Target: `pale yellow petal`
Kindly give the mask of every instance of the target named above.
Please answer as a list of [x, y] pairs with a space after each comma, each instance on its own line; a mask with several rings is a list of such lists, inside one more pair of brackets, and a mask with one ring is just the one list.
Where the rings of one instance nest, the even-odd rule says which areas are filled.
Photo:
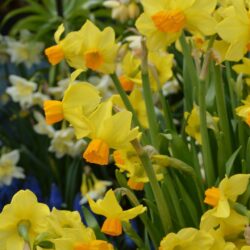
[[236, 201], [237, 197], [245, 192], [247, 188], [249, 181], [249, 179], [250, 175], [246, 174], [238, 174], [234, 175], [229, 178], [227, 178], [227, 177], [223, 179], [219, 186], [219, 189], [224, 193], [225, 197], [226, 197], [232, 201]]
[[54, 35], [54, 39], [56, 43], [59, 43], [60, 39], [61, 36], [65, 29], [63, 24], [61, 24], [56, 31]]
[[128, 210], [124, 211], [119, 215], [119, 219], [126, 221], [132, 219], [141, 214], [145, 212], [146, 211], [146, 207], [143, 206], [143, 205], [139, 205], [135, 207]]
[[90, 84], [86, 82], [80, 82], [82, 83], [77, 83], [70, 85], [66, 91], [65, 90], [63, 101], [63, 109], [68, 109], [76, 107], [82, 107], [83, 111], [83, 114], [87, 116], [97, 107], [100, 101], [101, 97], [100, 98], [100, 93], [97, 88]]

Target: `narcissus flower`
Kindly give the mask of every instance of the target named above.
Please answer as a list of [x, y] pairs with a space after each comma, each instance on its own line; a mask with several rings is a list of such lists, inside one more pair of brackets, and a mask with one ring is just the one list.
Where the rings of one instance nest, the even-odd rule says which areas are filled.
[[250, 59], [249, 59], [245, 57], [242, 60], [242, 64], [237, 64], [232, 67], [234, 71], [235, 71], [239, 74], [245, 74], [247, 76], [246, 81], [247, 85], [250, 86]]
[[115, 43], [115, 34], [112, 28], [108, 27], [101, 31], [91, 22], [87, 21], [82, 27], [79, 31], [74, 32], [70, 32], [62, 41], [59, 41], [60, 36], [65, 29], [61, 25], [55, 34], [55, 39], [59, 44], [49, 48], [45, 52], [49, 59], [52, 64], [56, 64], [61, 61], [65, 57], [70, 66], [81, 71], [76, 72], [76, 75], [85, 70], [90, 69], [103, 73], [109, 74], [114, 72], [115, 66], [115, 59], [118, 47]]
[[216, 28], [217, 32], [221, 38], [225, 41], [230, 44], [229, 48], [227, 50], [225, 57], [226, 60], [237, 61], [243, 58], [245, 53], [250, 50], [250, 32], [249, 28], [250, 24], [250, 19], [248, 9], [246, 8], [245, 1], [241, 0], [232, 1], [233, 8], [230, 9], [224, 19], [218, 24]]
[[241, 233], [245, 230], [246, 225], [248, 225], [249, 221], [247, 217], [239, 214], [234, 210], [230, 208], [229, 216], [225, 218], [220, 217], [216, 217], [214, 213], [214, 209], [210, 209], [202, 215], [200, 224], [200, 228], [203, 230], [207, 231], [213, 229], [215, 229], [219, 231], [223, 236], [233, 238], [237, 237]]
[[200, 33], [206, 35], [210, 35], [215, 33], [214, 26], [215, 28], [215, 20], [212, 18], [211, 14], [214, 10], [216, 6], [217, 2], [216, 0], [209, 1], [195, 0], [188, 1], [182, 0], [161, 0], [156, 2], [152, 0], [141, 0], [142, 4], [144, 8], [144, 13], [137, 19], [136, 26], [141, 33], [146, 36], [148, 45], [150, 49], [157, 49], [162, 48], [168, 45], [177, 40], [183, 30], [186, 29], [191, 32]]
[[108, 181], [102, 180], [97, 179], [96, 176], [92, 173], [84, 173], [82, 179], [81, 189], [81, 193], [83, 198], [80, 200], [80, 204], [83, 204], [87, 202], [87, 197], [89, 197], [95, 200], [103, 197], [108, 187], [112, 185], [112, 182]]
[[46, 228], [46, 219], [49, 214], [49, 208], [44, 204], [38, 203], [36, 196], [32, 192], [28, 190], [21, 190], [13, 196], [11, 203], [5, 206], [3, 210], [0, 215], [0, 239], [1, 245], [3, 249], [10, 250], [24, 250], [25, 241], [30, 241], [32, 245], [34, 239], [38, 234], [43, 232]]
[[47, 124], [50, 125], [54, 123], [58, 122], [64, 119], [68, 121], [73, 126], [76, 131], [76, 136], [78, 129], [84, 127], [85, 123], [83, 121], [85, 116], [87, 116], [96, 109], [100, 101], [99, 91], [95, 87], [88, 83], [84, 82], [78, 82], [80, 83], [71, 84], [67, 89], [64, 94], [63, 101], [49, 100], [44, 101], [44, 108], [46, 119]]
[[[96, 110], [90, 115], [87, 121], [89, 125], [85, 127], [91, 128], [90, 132], [87, 136], [92, 139], [84, 153], [83, 156], [88, 162], [104, 165], [108, 165], [109, 150], [110, 148], [117, 149], [126, 147], [130, 142], [138, 136], [138, 127], [131, 129], [132, 114], [128, 111], [125, 110], [118, 113], [112, 115], [112, 103], [110, 100], [100, 104]], [[84, 128], [79, 132], [82, 134], [87, 134]]]
[[[142, 93], [138, 88], [135, 88], [128, 97], [133, 107], [140, 122], [143, 127], [148, 128], [148, 121], [145, 103]], [[119, 108], [124, 109], [125, 109], [125, 107], [120, 95], [114, 95], [113, 94], [112, 99], [113, 104], [118, 106]]]
[[[200, 144], [202, 144], [201, 138], [200, 127], [200, 122], [199, 107], [195, 105], [192, 110], [190, 114], [187, 112], [186, 111], [185, 116], [187, 119], [187, 125], [185, 129], [185, 131], [188, 135], [192, 137]], [[218, 117], [212, 117], [207, 111], [206, 115], [207, 119], [207, 127], [213, 130], [216, 130], [217, 128]]]
[[[114, 151], [113, 155], [115, 163], [115, 164], [121, 171], [125, 171], [126, 172], [128, 177], [129, 177], [128, 183], [127, 183], [130, 188], [136, 190], [143, 190], [144, 186], [144, 183], [148, 183], [149, 181], [148, 177], [142, 164], [140, 159], [135, 151], [132, 147], [127, 148], [129, 149], [123, 149]], [[162, 167], [156, 164], [153, 164], [153, 167], [156, 174], [157, 179], [159, 180], [163, 179], [163, 174]]]
[[132, 91], [136, 83], [142, 84], [141, 83], [140, 63], [140, 60], [136, 57], [129, 51], [128, 51], [122, 61], [121, 66], [121, 72], [119, 78], [121, 84], [124, 90], [129, 92]]
[[50, 142], [49, 150], [50, 152], [54, 152], [57, 158], [61, 158], [65, 155], [70, 155], [71, 157], [75, 157], [81, 153], [85, 147], [87, 143], [83, 140], [76, 140], [75, 133], [73, 128], [70, 127], [68, 128], [55, 131]]
[[206, 196], [204, 202], [209, 205], [213, 206], [213, 215], [216, 217], [227, 218], [230, 214], [230, 201], [234, 203], [237, 199], [237, 197], [245, 192], [248, 184], [250, 175], [248, 174], [237, 174], [228, 178], [227, 176], [221, 181], [218, 188], [214, 187], [207, 189], [205, 193]]
[[63, 237], [65, 233], [66, 233], [72, 230], [72, 231], [76, 229], [84, 229], [85, 227], [82, 222], [81, 219], [80, 214], [76, 211], [71, 212], [71, 211], [62, 210], [58, 210], [54, 207], [52, 211], [50, 214], [47, 219], [48, 226], [46, 231], [54, 238], [56, 238]]
[[155, 52], [151, 51], [153, 52], [149, 52], [148, 56], [149, 66], [149, 75], [151, 88], [153, 91], [157, 91], [160, 88], [171, 78], [173, 74], [172, 70], [173, 62], [173, 58], [174, 58], [173, 54], [168, 54], [162, 51], [158, 52], [159, 51]]
[[101, 231], [109, 235], [114, 236], [119, 236], [122, 232], [122, 226], [121, 222], [124, 221], [128, 221], [132, 219], [146, 211], [146, 207], [139, 205], [135, 207], [128, 210], [123, 211], [117, 200], [113, 191], [109, 190], [106, 194], [103, 200], [98, 199], [96, 203], [90, 198], [88, 199], [91, 210], [95, 213], [101, 215], [105, 216], [106, 218], [102, 227]]
[[10, 185], [13, 179], [14, 178], [18, 178], [22, 179], [25, 178], [24, 169], [22, 168], [17, 166], [18, 160], [19, 162], [20, 155], [18, 150], [14, 150], [10, 152], [5, 154], [2, 154], [0, 158], [0, 187], [4, 185]]
[[244, 120], [248, 125], [249, 127], [250, 125], [250, 95], [246, 98], [247, 99], [242, 101], [244, 105], [242, 105], [236, 108], [235, 110], [236, 114]]
[[91, 228], [87, 228], [75, 229], [76, 228], [69, 230], [65, 230], [63, 237], [53, 240], [53, 242], [55, 245], [55, 249], [66, 250], [114, 250], [113, 246], [109, 243], [103, 240], [97, 240], [93, 231]]
[[171, 233], [164, 237], [160, 244], [159, 250], [172, 250], [176, 249], [181, 250], [198, 250], [202, 249], [206, 250], [210, 250], [214, 242], [214, 240], [212, 236], [208, 233], [206, 231], [202, 231], [194, 228], [185, 228], [176, 233]]
[[36, 90], [37, 86], [37, 84], [33, 82], [18, 76], [14, 75], [10, 75], [9, 80], [12, 85], [11, 87], [7, 87], [6, 92], [7, 93], [10, 95], [14, 102], [19, 102], [22, 108], [27, 108], [31, 106], [32, 102], [32, 95], [35, 90]]

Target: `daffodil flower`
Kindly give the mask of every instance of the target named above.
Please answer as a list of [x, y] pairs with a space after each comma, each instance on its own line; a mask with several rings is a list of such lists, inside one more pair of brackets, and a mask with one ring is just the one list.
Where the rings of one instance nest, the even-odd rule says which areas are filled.
[[135, 207], [128, 210], [123, 211], [117, 200], [113, 191], [109, 190], [105, 195], [105, 196], [102, 201], [101, 199], [100, 199], [95, 202], [90, 198], [88, 199], [91, 210], [96, 214], [102, 215], [106, 217], [106, 220], [105, 220], [101, 230], [103, 232], [106, 234], [113, 236], [119, 236], [122, 232], [122, 226], [121, 222], [124, 221], [128, 221], [132, 219], [146, 211], [146, 207], [143, 207], [143, 205], [139, 205]]
[[33, 82], [18, 76], [14, 75], [10, 75], [9, 78], [9, 80], [12, 85], [11, 87], [7, 87], [6, 92], [7, 93], [10, 95], [14, 102], [19, 102], [22, 108], [27, 108], [31, 106], [32, 102], [32, 95], [35, 90], [36, 90], [37, 86], [37, 84]]
[[[115, 163], [115, 165], [121, 170], [119, 171], [124, 171], [126, 172], [128, 177], [129, 177], [128, 183], [127, 183], [130, 188], [134, 190], [143, 190], [144, 186], [144, 184], [149, 182], [149, 180], [144, 168], [142, 164], [140, 159], [135, 151], [132, 147], [127, 148], [129, 149], [123, 149], [114, 151], [113, 155]], [[163, 175], [162, 167], [156, 164], [153, 164], [153, 167], [156, 174], [156, 176], [158, 180], [162, 180], [164, 176]]]
[[43, 232], [46, 228], [46, 219], [49, 214], [49, 209], [46, 204], [38, 203], [36, 196], [30, 191], [28, 190], [21, 190], [14, 195], [10, 204], [6, 205], [0, 215], [0, 239], [1, 245], [4, 249], [9, 250], [24, 250], [25, 241], [30, 241], [31, 245], [35, 238], [38, 234]]
[[243, 105], [240, 106], [235, 109], [236, 114], [244, 120], [244, 122], [246, 122], [250, 127], [250, 97], [249, 95], [246, 99], [246, 100], [241, 101], [243, 102]]
[[[134, 88], [134, 89], [130, 94], [128, 97], [134, 109], [139, 120], [143, 127], [148, 128], [148, 121], [145, 103], [142, 93], [138, 88]], [[113, 104], [118, 106], [121, 109], [125, 109], [125, 107], [120, 95], [113, 95], [111, 99], [112, 99]]]
[[93, 231], [91, 228], [84, 228], [78, 229], [72, 228], [64, 231], [63, 237], [52, 240], [55, 245], [55, 249], [66, 250], [114, 250], [113, 245], [103, 240], [97, 240]]
[[[112, 115], [112, 103], [109, 99], [108, 101], [101, 103], [95, 111], [88, 117], [87, 121], [89, 125], [85, 127], [91, 128], [90, 132], [87, 136], [92, 139], [84, 153], [83, 156], [88, 162], [104, 165], [108, 165], [109, 149], [117, 149], [125, 147], [134, 139], [138, 136], [138, 128], [131, 129], [132, 115], [130, 112], [125, 110]], [[78, 133], [83, 134], [88, 134], [84, 130], [84, 128]]]
[[234, 175], [229, 178], [226, 176], [220, 183], [218, 188], [214, 187], [207, 189], [205, 193], [206, 196], [204, 202], [209, 205], [213, 206], [213, 215], [216, 217], [227, 218], [230, 214], [230, 200], [232, 203], [236, 201], [238, 196], [244, 193], [247, 187], [249, 180], [250, 175], [246, 174], [238, 174]]
[[216, 0], [209, 1], [195, 0], [188, 1], [182, 0], [162, 0], [156, 2], [152, 0], [141, 0], [145, 12], [136, 20], [136, 26], [141, 33], [146, 36], [149, 48], [156, 50], [165, 47], [178, 39], [182, 31], [185, 29], [193, 33], [200, 33], [204, 35], [210, 35], [215, 33], [215, 27], [216, 23], [211, 14], [215, 9], [217, 2]]
[[[44, 109], [45, 113], [46, 121], [48, 125], [58, 122], [64, 119], [70, 122], [70, 124], [75, 128], [76, 134], [78, 138], [87, 135], [79, 134], [78, 130], [83, 128], [86, 124], [84, 121], [86, 116], [90, 115], [90, 113], [94, 111], [98, 105], [100, 101], [99, 91], [95, 87], [88, 83], [84, 82], [78, 82], [80, 83], [71, 84], [67, 89], [64, 94], [63, 101], [49, 100], [44, 101]], [[85, 132], [87, 133], [90, 131], [86, 127]]]
[[238, 61], [243, 58], [245, 53], [250, 50], [250, 32], [249, 28], [250, 24], [250, 19], [248, 10], [246, 6], [245, 1], [241, 0], [231, 2], [233, 8], [230, 8], [230, 11], [227, 11], [227, 14], [224, 19], [220, 21], [216, 28], [216, 30], [220, 37], [226, 42], [230, 44], [226, 52], [225, 56], [225, 60]]
[[108, 27], [101, 31], [91, 22], [87, 20], [80, 30], [75, 32], [70, 32], [64, 39], [60, 41], [60, 37], [64, 30], [63, 26], [59, 27], [55, 34], [55, 39], [58, 44], [49, 48], [45, 50], [45, 54], [47, 55], [50, 62], [54, 65], [61, 61], [65, 57], [69, 65], [77, 70], [75, 76], [79, 74], [82, 71], [89, 69], [103, 73], [109, 74], [114, 72], [115, 66], [115, 59], [118, 47], [115, 43], [115, 34], [112, 28]]

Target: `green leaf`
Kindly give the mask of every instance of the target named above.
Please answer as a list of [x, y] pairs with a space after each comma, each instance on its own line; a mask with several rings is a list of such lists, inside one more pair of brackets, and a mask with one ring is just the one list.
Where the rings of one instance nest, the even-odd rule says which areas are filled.
[[7, 14], [4, 18], [1, 23], [1, 27], [8, 21], [12, 18], [20, 14], [22, 14], [35, 13], [34, 9], [30, 6], [26, 6], [28, 7], [25, 7], [18, 9], [12, 11]]
[[25, 29], [27, 29], [33, 31], [37, 31], [42, 25], [43, 24], [48, 22], [48, 17], [46, 16], [41, 16], [33, 15], [22, 19], [15, 24], [12, 28], [10, 33], [13, 35], [17, 34], [20, 30]]
[[232, 171], [233, 165], [236, 158], [242, 147], [241, 145], [235, 152], [234, 150], [234, 152], [230, 157], [226, 163], [226, 172], [227, 176], [231, 176], [230, 175]]

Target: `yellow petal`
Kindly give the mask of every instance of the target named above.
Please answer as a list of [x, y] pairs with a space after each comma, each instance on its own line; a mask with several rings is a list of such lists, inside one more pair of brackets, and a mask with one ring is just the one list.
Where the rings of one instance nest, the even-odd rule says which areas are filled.
[[63, 101], [63, 109], [70, 109], [74, 107], [82, 107], [84, 115], [88, 116], [91, 112], [93, 112], [99, 103], [101, 98], [100, 95], [99, 91], [92, 85], [86, 82], [79, 82], [81, 83], [76, 83], [69, 86], [67, 90], [65, 91]]
[[90, 198], [88, 199], [89, 203], [91, 209], [94, 213], [102, 215], [108, 218], [117, 218], [118, 215], [122, 213], [122, 209], [119, 204], [112, 189], [110, 189], [105, 195], [102, 201], [100, 198], [97, 202], [95, 202]]
[[219, 186], [219, 189], [224, 193], [225, 197], [226, 197], [232, 201], [236, 201], [237, 197], [245, 192], [247, 188], [249, 181], [250, 174], [237, 174], [230, 177], [231, 178], [226, 177], [222, 180]]
[[55, 43], [59, 43], [60, 39], [61, 36], [65, 29], [63, 24], [61, 24], [56, 31], [54, 35], [54, 40], [57, 42]]
[[139, 205], [135, 207], [128, 210], [122, 212], [119, 216], [120, 219], [126, 221], [132, 219], [141, 214], [145, 212], [147, 208], [142, 205]]

